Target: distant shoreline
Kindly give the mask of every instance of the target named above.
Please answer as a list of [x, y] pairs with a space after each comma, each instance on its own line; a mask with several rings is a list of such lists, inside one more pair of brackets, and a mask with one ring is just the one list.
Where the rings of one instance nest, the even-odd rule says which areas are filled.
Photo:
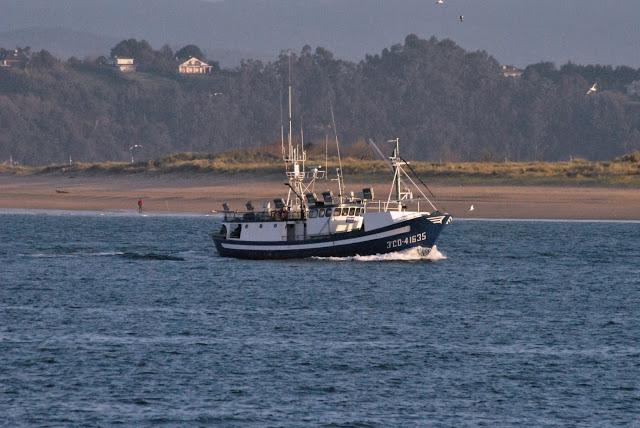
[[[640, 189], [640, 152], [634, 152], [610, 161], [589, 161], [582, 159], [558, 162], [440, 162], [410, 161], [412, 171], [429, 183], [445, 186], [542, 186], [631, 188]], [[134, 163], [116, 162], [79, 163], [38, 166], [11, 166], [0, 163], [0, 176], [56, 178], [56, 177], [105, 179], [135, 177], [142, 179], [197, 180], [219, 177], [239, 179], [267, 180], [280, 181], [283, 173], [283, 164], [276, 147], [264, 147], [216, 154], [198, 153], [177, 153], [153, 160]], [[335, 157], [324, 158], [324, 153], [316, 153], [309, 156], [315, 161], [308, 161], [308, 165], [319, 165], [331, 172], [341, 165], [345, 176], [349, 180], [368, 182], [391, 179], [391, 172], [387, 163], [379, 160], [369, 160], [346, 157], [340, 160]]]
[[[263, 202], [287, 193], [280, 176], [256, 177], [247, 175], [201, 174], [186, 175], [174, 174], [150, 174], [83, 176], [71, 177], [59, 174], [20, 175], [0, 174], [0, 208], [9, 209], [120, 212], [136, 212], [139, 197], [144, 201], [143, 211], [152, 214], [207, 214], [221, 210], [222, 202], [228, 202], [232, 209], [242, 210], [246, 201], [251, 199], [259, 210]], [[438, 208], [452, 213], [456, 218], [592, 220], [640, 220], [640, 190], [634, 188], [569, 186], [459, 185], [436, 183], [429, 183], [436, 197], [435, 201]], [[389, 183], [378, 179], [373, 185], [377, 198], [386, 199]], [[347, 181], [348, 190], [357, 191], [371, 183], [358, 180]], [[316, 190], [321, 191], [334, 184], [322, 182]], [[474, 211], [469, 211], [470, 205], [474, 205]]]

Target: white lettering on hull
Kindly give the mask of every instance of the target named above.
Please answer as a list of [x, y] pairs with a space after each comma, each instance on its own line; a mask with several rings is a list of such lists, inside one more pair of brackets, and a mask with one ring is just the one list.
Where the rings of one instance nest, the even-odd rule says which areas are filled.
[[401, 238], [390, 241], [387, 241], [387, 249], [398, 248], [411, 244], [416, 244], [414, 243], [425, 241], [427, 240], [427, 236], [426, 232], [421, 232], [423, 233], [418, 234], [402, 239]]

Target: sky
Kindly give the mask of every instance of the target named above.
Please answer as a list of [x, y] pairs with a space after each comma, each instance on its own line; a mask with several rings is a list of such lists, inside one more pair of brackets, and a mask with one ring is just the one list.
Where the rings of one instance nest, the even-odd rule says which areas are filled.
[[[383, 48], [403, 41], [406, 35], [412, 33], [422, 37], [450, 38], [466, 49], [487, 51], [502, 63], [522, 66], [541, 61], [589, 63], [640, 66], [640, 0], [445, 0], [445, 5], [436, 5], [433, 0], [56, 0], [0, 0], [3, 12], [0, 16], [0, 44], [12, 42], [11, 31], [52, 28], [90, 33], [111, 41], [128, 37], [145, 38], [158, 47], [165, 43], [172, 45], [196, 43], [208, 52], [234, 51], [270, 58], [285, 49], [299, 49], [306, 44], [326, 47], [341, 58], [355, 59], [380, 52]], [[70, 49], [75, 35], [58, 44]], [[48, 35], [36, 43], [53, 42]], [[464, 22], [459, 22], [458, 15], [464, 15]]]

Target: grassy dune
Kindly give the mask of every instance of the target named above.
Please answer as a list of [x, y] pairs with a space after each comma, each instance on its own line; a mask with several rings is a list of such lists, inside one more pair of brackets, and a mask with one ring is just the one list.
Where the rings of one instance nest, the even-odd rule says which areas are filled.
[[[411, 162], [411, 166], [421, 178], [448, 184], [576, 185], [640, 187], [640, 152], [635, 152], [611, 161], [593, 162], [579, 159], [565, 162], [449, 162], [443, 163]], [[272, 150], [256, 150], [236, 151], [216, 155], [191, 153], [181, 153], [146, 162], [130, 163], [123, 162], [77, 163], [70, 165], [53, 165], [40, 167], [0, 165], [0, 173], [22, 175], [55, 174], [84, 175], [150, 174], [248, 174], [257, 176], [276, 175], [283, 171], [283, 163], [279, 155]], [[351, 179], [363, 178], [370, 179], [376, 176], [381, 179], [390, 174], [390, 167], [383, 161], [364, 160], [348, 157], [342, 160], [344, 174]], [[333, 157], [328, 160], [329, 171], [334, 171], [338, 164], [337, 158]], [[308, 161], [307, 167], [324, 164], [323, 161]]]

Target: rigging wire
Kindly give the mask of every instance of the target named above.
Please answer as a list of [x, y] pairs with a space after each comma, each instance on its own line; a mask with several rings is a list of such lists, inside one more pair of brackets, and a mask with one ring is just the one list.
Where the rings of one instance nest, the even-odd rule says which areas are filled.
[[342, 197], [342, 192], [344, 189], [343, 172], [342, 167], [341, 156], [340, 152], [339, 141], [337, 133], [337, 128], [335, 118], [332, 101], [333, 100], [329, 99], [332, 122], [335, 137], [339, 167], [339, 184], [341, 189], [340, 193], [341, 193], [340, 197]]
[[433, 192], [431, 190], [415, 171], [411, 165], [403, 158], [399, 157], [403, 162], [409, 169], [417, 180], [427, 189], [431, 196], [435, 199], [437, 199]]

